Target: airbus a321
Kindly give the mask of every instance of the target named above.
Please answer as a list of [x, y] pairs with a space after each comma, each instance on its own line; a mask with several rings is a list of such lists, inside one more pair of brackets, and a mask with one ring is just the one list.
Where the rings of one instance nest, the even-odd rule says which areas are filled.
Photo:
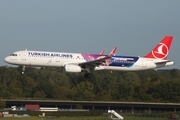
[[109, 55], [104, 55], [104, 52], [99, 54], [88, 54], [76, 53], [58, 52], [36, 51], [27, 50], [14, 52], [5, 58], [5, 62], [15, 65], [22, 65], [23, 69], [22, 74], [24, 74], [25, 66], [48, 67], [63, 67], [64, 71], [67, 72], [85, 72], [84, 77], [87, 78], [91, 78], [91, 75], [90, 70], [100, 70], [121, 71], [136, 71], [143, 70], [152, 69], [173, 65], [175, 61], [167, 60], [167, 59], [170, 48], [173, 38], [172, 36], [165, 36], [163, 40], [159, 43], [156, 46], [156, 47], [145, 56], [141, 57], [131, 56], [119, 56], [115, 55], [116, 48], [115, 47]]

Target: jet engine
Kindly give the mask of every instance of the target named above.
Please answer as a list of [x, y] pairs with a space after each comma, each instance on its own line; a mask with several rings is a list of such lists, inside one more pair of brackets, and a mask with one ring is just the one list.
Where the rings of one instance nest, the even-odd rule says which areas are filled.
[[81, 67], [77, 65], [68, 64], [67, 66], [66, 64], [64, 68], [65, 72], [81, 72]]

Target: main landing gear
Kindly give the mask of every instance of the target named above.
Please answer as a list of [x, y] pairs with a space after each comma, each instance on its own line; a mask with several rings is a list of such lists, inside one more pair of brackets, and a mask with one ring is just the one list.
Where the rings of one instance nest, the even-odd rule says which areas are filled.
[[84, 77], [84, 78], [88, 79], [86, 78], [91, 78], [92, 76], [90, 73], [90, 68], [86, 67], [83, 67], [83, 71], [85, 72]]
[[84, 76], [84, 78], [91, 78], [93, 76], [89, 73], [85, 73]]

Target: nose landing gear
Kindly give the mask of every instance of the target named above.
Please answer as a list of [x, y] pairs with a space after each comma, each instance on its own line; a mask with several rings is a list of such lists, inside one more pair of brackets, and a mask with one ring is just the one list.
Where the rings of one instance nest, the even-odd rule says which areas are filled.
[[23, 66], [22, 69], [22, 73], [20, 74], [24, 75], [25, 70], [25, 66]]

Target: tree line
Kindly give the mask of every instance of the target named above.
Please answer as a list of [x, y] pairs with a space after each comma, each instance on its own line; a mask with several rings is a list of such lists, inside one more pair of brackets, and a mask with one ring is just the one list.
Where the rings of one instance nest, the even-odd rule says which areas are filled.
[[41, 68], [27, 67], [24, 75], [21, 75], [22, 67], [16, 67], [0, 66], [0, 98], [7, 99], [9, 98], [14, 99], [48, 99], [65, 100], [102, 101], [110, 101], [143, 102], [169, 102], [176, 103], [180, 102], [180, 70], [176, 69], [166, 70], [147, 70], [145, 71], [131, 72], [113, 71], [112, 73], [109, 71], [92, 71], [92, 78], [86, 79], [83, 77], [84, 73], [69, 73], [63, 72], [62, 68], [48, 68], [43, 67]]

